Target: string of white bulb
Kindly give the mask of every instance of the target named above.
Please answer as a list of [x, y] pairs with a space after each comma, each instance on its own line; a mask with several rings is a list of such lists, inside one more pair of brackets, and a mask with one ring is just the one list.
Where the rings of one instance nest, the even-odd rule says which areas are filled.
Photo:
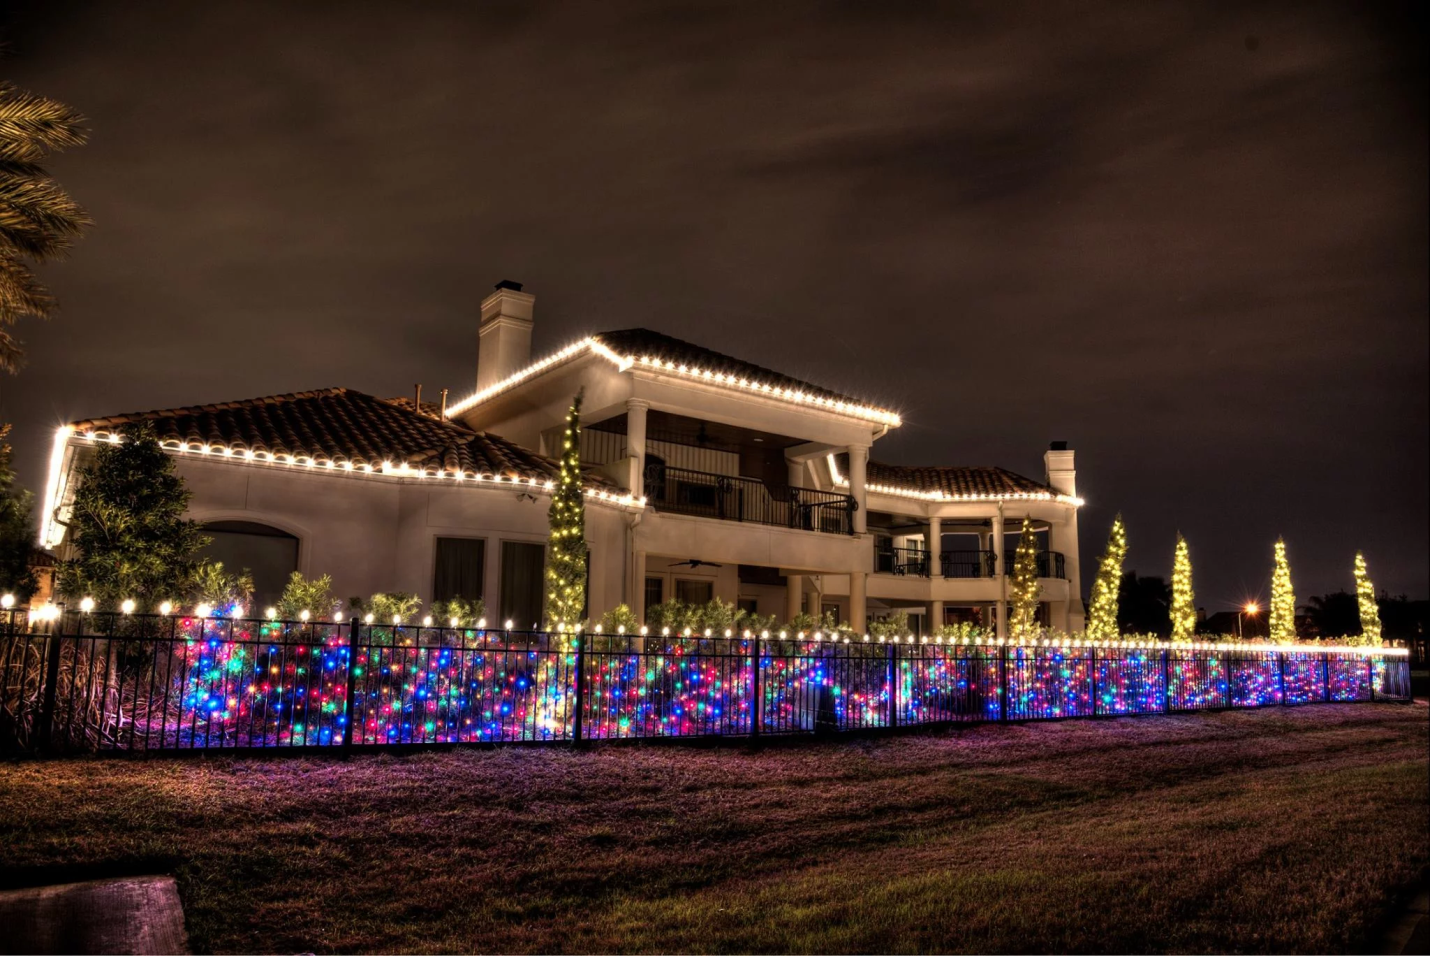
[[[841, 643], [862, 643], [1043, 649], [1060, 650], [1179, 650], [1293, 654], [1320, 653], [1355, 654], [1365, 656], [1408, 656], [1408, 648], [1329, 644], [1180, 642], [1148, 640], [1088, 640], [1073, 638], [1002, 638], [982, 640], [971, 637], [886, 636], [837, 631], [799, 631], [762, 629], [757, 634], [761, 640], [790, 640]], [[658, 630], [661, 637], [716, 638], [715, 629], [673, 629], [665, 625]], [[29, 610], [31, 620], [56, 620], [62, 609], [51, 603]], [[218, 610], [208, 603], [194, 607], [192, 616], [204, 619], [216, 616]], [[300, 623], [343, 623], [344, 615], [336, 612], [331, 621], [314, 621], [306, 609], [299, 613]], [[82, 613], [93, 613], [96, 605], [92, 598], [84, 597], [78, 606]], [[121, 603], [121, 611], [126, 615], [134, 613], [137, 604], [131, 598]], [[0, 608], [7, 610], [14, 606], [15, 596], [7, 594], [0, 598]], [[165, 617], [174, 612], [173, 602], [165, 601], [158, 606], [159, 613]], [[444, 625], [450, 629], [466, 629], [459, 618], [452, 617]], [[642, 625], [629, 636], [651, 637], [652, 629]], [[404, 626], [404, 618], [399, 614], [381, 626]], [[431, 614], [421, 618], [420, 625], [427, 628], [437, 626]], [[241, 619], [245, 609], [236, 605], [226, 617]], [[270, 606], [263, 612], [268, 620], [276, 622], [278, 610]], [[751, 629], [743, 629], [738, 635], [745, 640], [753, 639], [757, 633]], [[737, 634], [734, 628], [725, 628], [719, 636], [732, 640]], [[472, 627], [477, 630], [488, 630], [488, 621], [481, 617]], [[375, 614], [367, 613], [362, 620], [369, 625], [376, 624]], [[618, 636], [628, 636], [625, 626], [619, 626], [614, 633]], [[504, 631], [512, 630], [514, 622], [509, 619], [504, 622]], [[590, 633], [604, 637], [602, 627], [596, 626]], [[578, 635], [585, 629], [578, 624], [572, 631]]]
[[538, 373], [587, 353], [599, 354], [621, 371], [637, 366], [654, 371], [680, 375], [691, 379], [713, 384], [894, 427], [901, 425], [901, 417], [893, 412], [802, 389], [772, 384], [704, 367], [687, 365], [649, 355], [621, 355], [612, 350], [596, 337], [589, 337], [571, 344], [516, 373], [449, 406], [447, 412], [448, 417], [456, 416], [506, 391]]
[[[375, 467], [368, 463], [315, 458], [308, 456], [273, 453], [223, 445], [186, 442], [170, 439], [161, 442], [161, 447], [174, 452], [226, 459], [235, 463], [276, 465], [352, 476], [396, 479], [447, 480], [550, 493], [556, 488], [553, 480], [538, 477], [416, 467], [406, 462], [396, 463], [385, 461]], [[73, 431], [67, 426], [58, 433], [56, 444], [59, 454], [52, 455], [50, 479], [47, 483], [41, 543], [48, 547], [58, 543], [53, 537], [52, 518], [58, 493], [59, 471], [62, 465], [64, 443]], [[587, 487], [582, 490], [588, 499], [626, 508], [645, 508], [646, 499], [597, 487]], [[119, 443], [120, 435], [116, 432], [87, 432], [78, 436], [92, 443]]]
[[[1080, 507], [1086, 502], [1078, 497], [1052, 492], [951, 493], [943, 490], [932, 491], [878, 483], [866, 482], [866, 492], [926, 501], [946, 502], [1018, 500], [1049, 501]], [[832, 453], [828, 458], [832, 479], [836, 485], [849, 486], [848, 478], [840, 473], [835, 457]]]

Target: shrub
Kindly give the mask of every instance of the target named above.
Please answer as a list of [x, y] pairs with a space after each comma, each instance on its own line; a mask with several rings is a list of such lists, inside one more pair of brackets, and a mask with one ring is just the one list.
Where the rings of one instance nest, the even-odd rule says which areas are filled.
[[341, 603], [333, 594], [331, 577], [326, 575], [313, 579], [306, 579], [299, 571], [293, 571], [276, 606], [279, 617], [284, 620], [299, 620], [303, 611], [307, 610], [312, 618], [318, 620], [332, 620]]
[[888, 639], [901, 639], [910, 633], [909, 622], [909, 617], [906, 612], [900, 611], [892, 614], [885, 618], [872, 621], [870, 625], [870, 634], [875, 637], [880, 637]]
[[623, 629], [626, 634], [637, 634], [641, 625], [632, 609], [627, 604], [619, 604], [601, 617], [598, 623], [601, 632], [607, 634], [618, 634]]
[[[434, 602], [430, 609], [435, 624], [439, 626], [473, 627], [487, 616], [484, 600], [480, 598], [469, 601], [458, 596], [448, 600]], [[389, 613], [387, 620], [392, 619]], [[456, 625], [451, 624], [455, 619]]]
[[204, 558], [195, 569], [187, 597], [192, 604], [208, 604], [221, 610], [246, 609], [254, 590], [254, 583], [248, 568], [236, 574], [225, 572], [223, 562], [214, 562]]
[[375, 623], [384, 625], [393, 623], [394, 618], [399, 618], [401, 623], [410, 623], [412, 619], [422, 607], [422, 602], [418, 594], [402, 592], [379, 592], [369, 598], [353, 597], [349, 599], [349, 608], [355, 614], [363, 616], [372, 613]]

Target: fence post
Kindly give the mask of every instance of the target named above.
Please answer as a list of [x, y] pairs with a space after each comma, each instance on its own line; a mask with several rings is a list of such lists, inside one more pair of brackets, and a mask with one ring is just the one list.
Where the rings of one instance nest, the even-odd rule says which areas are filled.
[[899, 686], [898, 645], [894, 642], [890, 642], [887, 646], [887, 679], [889, 687], [889, 707], [888, 726], [893, 728], [898, 726], [898, 690]]
[[[60, 644], [62, 627], [57, 628], [54, 622], [50, 622], [45, 625], [49, 638], [44, 687], [37, 729], [37, 742], [40, 749], [47, 752], [51, 749], [54, 718], [56, 707], [60, 659]], [[63, 616], [57, 620], [63, 621]]]
[[999, 644], [999, 679], [1000, 721], [1006, 722], [1008, 718], [1007, 646], [1007, 643]]
[[1164, 687], [1164, 693], [1163, 697], [1164, 707], [1164, 713], [1172, 713], [1172, 692], [1170, 684], [1170, 669], [1169, 665], [1170, 651], [1170, 645], [1162, 647], [1162, 676]]
[[585, 680], [586, 644], [581, 635], [577, 635], [575, 642], [576, 646], [574, 704], [575, 709], [573, 719], [573, 741], [578, 746], [582, 743], [584, 727]]
[[351, 619], [349, 631], [347, 670], [344, 709], [344, 725], [343, 746], [345, 754], [350, 754], [353, 746], [354, 699], [356, 692], [356, 681], [358, 662], [358, 639], [360, 631], [360, 617], [355, 612]]
[[1284, 706], [1288, 705], [1285, 688], [1285, 675], [1286, 653], [1283, 651], [1273, 651], [1276, 653], [1279, 667], [1279, 679], [1280, 703]]
[[1090, 660], [1092, 695], [1092, 716], [1096, 716], [1100, 701], [1097, 654], [1095, 643], [1090, 649]]
[[1373, 703], [1376, 699], [1375, 684], [1375, 664], [1373, 656], [1367, 654], [1367, 663], [1370, 699]]
[[1329, 677], [1329, 653], [1322, 653], [1323, 696], [1324, 702], [1329, 702], [1331, 698], [1330, 696]]
[[761, 668], [760, 636], [756, 631], [752, 638], [752, 650], [753, 670], [751, 680], [751, 700], [750, 704], [751, 722], [750, 734], [752, 738], [759, 738], [762, 720]]

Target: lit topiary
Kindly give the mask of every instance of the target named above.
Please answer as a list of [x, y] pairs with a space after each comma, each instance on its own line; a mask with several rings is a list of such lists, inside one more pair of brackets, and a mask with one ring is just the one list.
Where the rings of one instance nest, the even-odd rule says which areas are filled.
[[1373, 584], [1369, 578], [1366, 563], [1362, 553], [1357, 552], [1354, 565], [1354, 574], [1360, 621], [1362, 626], [1361, 643], [1368, 646], [1379, 647], [1382, 643], [1380, 618]]
[[1122, 519], [1119, 513], [1114, 519], [1106, 550], [1101, 560], [1092, 591], [1085, 636], [1094, 640], [1115, 640], [1118, 635], [1118, 623], [1119, 597], [1122, 580], [1122, 568], [1127, 552], [1127, 539]]
[[1193, 642], [1196, 630], [1196, 618], [1192, 580], [1192, 568], [1187, 541], [1179, 533], [1175, 551], [1172, 581], [1172, 596], [1170, 612], [1171, 622], [1171, 640], [1181, 642]]
[[549, 539], [546, 574], [547, 582], [544, 617], [547, 628], [559, 632], [574, 630], [584, 615], [586, 598], [587, 547], [584, 537], [584, 495], [582, 485], [580, 446], [580, 412], [582, 394], [578, 393], [569, 409], [562, 444], [559, 473], [549, 511]]
[[1274, 549], [1274, 565], [1269, 612], [1269, 640], [1274, 643], [1290, 643], [1296, 640], [1295, 619], [1295, 600], [1285, 542], [1279, 538]]
[[1042, 587], [1038, 577], [1037, 560], [1037, 543], [1031, 519], [1025, 516], [1015, 556], [1014, 569], [1010, 580], [1011, 598], [1010, 618], [1011, 636], [1015, 639], [1029, 639], [1037, 637], [1039, 632], [1038, 610]]

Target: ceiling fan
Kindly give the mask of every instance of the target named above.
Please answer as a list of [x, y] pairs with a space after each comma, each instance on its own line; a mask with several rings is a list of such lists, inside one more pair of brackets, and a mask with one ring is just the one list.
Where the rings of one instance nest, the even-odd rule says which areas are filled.
[[720, 568], [724, 566], [720, 563], [700, 560], [698, 559], [688, 559], [685, 561], [672, 563], [669, 567], [676, 567], [684, 565], [694, 568], [703, 566], [715, 568]]

